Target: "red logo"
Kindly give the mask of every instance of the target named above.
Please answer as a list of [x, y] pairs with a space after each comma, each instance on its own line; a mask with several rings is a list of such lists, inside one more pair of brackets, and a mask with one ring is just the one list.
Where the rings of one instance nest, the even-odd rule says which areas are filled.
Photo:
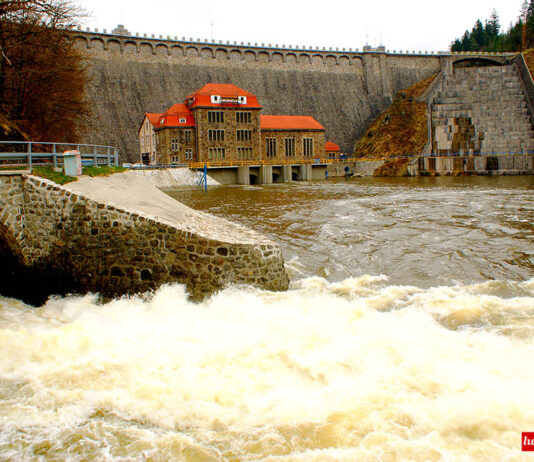
[[534, 432], [523, 432], [522, 435], [522, 441], [521, 439], [522, 447], [522, 451], [525, 451], [534, 452]]

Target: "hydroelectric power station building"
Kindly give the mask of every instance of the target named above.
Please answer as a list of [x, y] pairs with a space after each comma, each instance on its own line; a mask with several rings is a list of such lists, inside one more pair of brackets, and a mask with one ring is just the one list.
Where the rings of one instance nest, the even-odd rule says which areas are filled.
[[325, 157], [325, 128], [311, 116], [269, 115], [260, 115], [262, 108], [255, 95], [231, 84], [208, 83], [185, 99], [184, 103], [176, 104], [162, 114], [146, 113], [139, 131], [141, 162], [145, 164], [180, 164], [193, 162], [270, 161], [286, 161], [294, 159], [321, 158]]

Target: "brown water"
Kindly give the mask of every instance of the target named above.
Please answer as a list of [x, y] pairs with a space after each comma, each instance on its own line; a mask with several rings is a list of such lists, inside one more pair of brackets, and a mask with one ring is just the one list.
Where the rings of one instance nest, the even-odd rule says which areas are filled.
[[534, 181], [533, 177], [495, 178], [336, 181], [255, 187], [217, 187], [206, 192], [184, 188], [170, 193], [190, 205], [245, 224], [281, 242], [293, 283], [288, 293], [272, 293], [252, 288], [229, 288], [199, 305], [189, 302], [181, 285], [166, 286], [152, 296], [116, 300], [102, 307], [93, 296], [50, 300], [44, 307], [35, 310], [14, 299], [0, 299], [0, 460], [352, 461], [531, 460], [521, 453], [521, 431], [534, 431], [533, 370], [530, 366], [534, 353]]
[[497, 279], [508, 280], [524, 280], [534, 276], [534, 176], [518, 177], [430, 178], [398, 179], [362, 179], [252, 187], [212, 187], [206, 192], [200, 189], [170, 190], [169, 194], [190, 206], [244, 224], [268, 235], [282, 244], [285, 257], [292, 271], [293, 279], [318, 275], [332, 281], [368, 274], [388, 276], [390, 283], [430, 287], [443, 284], [468, 283]]

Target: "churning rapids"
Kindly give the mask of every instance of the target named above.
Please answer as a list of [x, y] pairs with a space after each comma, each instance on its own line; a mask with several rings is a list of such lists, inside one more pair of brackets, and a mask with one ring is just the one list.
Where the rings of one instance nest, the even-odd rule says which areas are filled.
[[534, 431], [534, 339], [534, 177], [392, 180], [362, 179], [252, 187], [213, 187], [207, 192], [190, 189], [173, 190], [168, 193], [189, 205], [237, 221], [280, 241], [293, 283], [287, 293], [271, 293], [252, 288], [230, 287], [200, 304], [189, 302], [182, 286], [165, 286], [154, 294], [100, 304], [93, 296], [50, 299], [44, 307], [34, 309], [14, 299], [0, 298], [0, 460], [23, 460], [344, 461], [530, 460], [521, 451], [521, 432]]

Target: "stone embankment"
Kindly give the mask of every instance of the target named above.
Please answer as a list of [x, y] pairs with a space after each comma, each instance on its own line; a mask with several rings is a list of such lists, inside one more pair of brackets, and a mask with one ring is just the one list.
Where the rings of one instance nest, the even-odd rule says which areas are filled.
[[450, 74], [444, 75], [435, 95], [431, 100], [432, 138], [432, 153], [480, 153], [491, 154], [525, 153], [534, 151], [534, 132], [522, 84], [515, 65], [474, 68], [456, 69]]
[[82, 177], [77, 182], [61, 186], [46, 180], [28, 175], [0, 176], [0, 250], [7, 252], [19, 262], [22, 274], [31, 269], [33, 275], [54, 275], [55, 284], [48, 289], [59, 293], [72, 292], [80, 293], [97, 292], [106, 297], [144, 292], [165, 283], [178, 282], [186, 284], [193, 297], [197, 298], [229, 284], [249, 284], [272, 290], [286, 290], [289, 283], [280, 249], [277, 244], [263, 236], [242, 226], [191, 209], [176, 201], [142, 179], [126, 174], [117, 174], [112, 176], [95, 178]]
[[373, 176], [373, 172], [385, 163], [381, 160], [375, 161], [367, 161], [361, 160], [359, 161], [336, 161], [329, 165], [327, 169], [329, 177], [344, 177], [346, 174], [345, 168], [348, 167], [350, 172], [355, 176]]
[[[129, 170], [127, 174], [134, 178], [141, 178], [158, 188], [170, 188], [184, 186], [196, 186], [199, 175], [203, 175], [201, 171], [196, 173], [188, 168], [184, 167], [185, 168], [148, 169], [135, 169]], [[208, 174], [207, 178], [208, 186], [220, 185], [219, 182], [212, 178]]]

